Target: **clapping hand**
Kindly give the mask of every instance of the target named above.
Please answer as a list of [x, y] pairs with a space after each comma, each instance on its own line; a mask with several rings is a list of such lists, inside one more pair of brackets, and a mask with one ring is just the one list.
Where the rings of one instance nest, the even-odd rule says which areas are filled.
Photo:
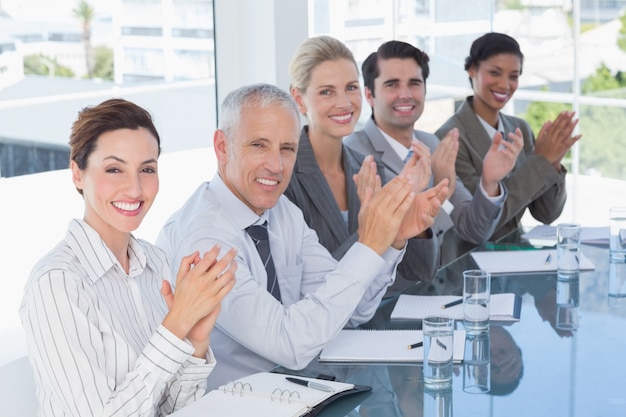
[[236, 249], [230, 249], [221, 259], [217, 258], [221, 248], [216, 245], [200, 259], [198, 251], [183, 258], [177, 275], [176, 290], [172, 292], [172, 287], [168, 281], [164, 280], [161, 291], [169, 310], [163, 321], [163, 325], [179, 338], [188, 340], [195, 348], [194, 356], [205, 357], [209, 342], [209, 335], [213, 328], [220, 310], [220, 304], [222, 300], [235, 284], [235, 273], [237, 264], [233, 261], [236, 254]]
[[508, 140], [503, 140], [501, 132], [497, 132], [494, 137], [491, 145], [483, 160], [482, 180], [482, 185], [489, 196], [496, 196], [500, 194], [499, 182], [511, 172], [515, 165], [517, 158], [523, 147], [523, 137], [520, 129], [518, 127], [514, 133], [508, 133]]
[[410, 175], [415, 179], [414, 192], [418, 193], [424, 190], [429, 184], [431, 176], [431, 156], [429, 148], [421, 142], [416, 140], [413, 140], [411, 145], [412, 155], [405, 163], [400, 175]]
[[433, 153], [431, 158], [432, 170], [435, 184], [440, 183], [444, 179], [448, 179], [449, 196], [454, 193], [456, 185], [456, 174], [455, 165], [459, 147], [459, 133], [458, 128], [453, 128], [442, 139]]
[[403, 220], [398, 232], [397, 241], [404, 240], [422, 235], [428, 228], [434, 224], [434, 220], [441, 208], [442, 202], [446, 200], [449, 192], [447, 179], [444, 179], [435, 186], [420, 193], [416, 194], [414, 202], [410, 209]]
[[581, 137], [581, 135], [571, 136], [579, 120], [574, 118], [576, 113], [565, 111], [560, 113], [554, 121], [548, 121], [544, 123], [537, 137], [535, 144], [535, 154], [544, 156], [555, 168], [559, 173], [561, 170], [561, 160], [571, 148]]

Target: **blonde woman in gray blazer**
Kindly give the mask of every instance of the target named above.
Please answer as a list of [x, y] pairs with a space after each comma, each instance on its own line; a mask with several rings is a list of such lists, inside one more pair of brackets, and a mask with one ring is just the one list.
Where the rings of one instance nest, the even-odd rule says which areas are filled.
[[[294, 55], [291, 66], [291, 92], [301, 113], [307, 118], [308, 124], [302, 129], [295, 167], [285, 195], [300, 208], [309, 227], [317, 232], [320, 241], [338, 261], [356, 240], [359, 227], [358, 217], [361, 206], [361, 184], [355, 184], [354, 177], [359, 177], [362, 166], [376, 167], [371, 170], [380, 173], [379, 187], [386, 183], [381, 167], [374, 164], [373, 158], [367, 158], [343, 146], [342, 138], [352, 132], [360, 114], [362, 100], [357, 65], [349, 49], [339, 40], [326, 36], [321, 36], [308, 39], [302, 43]], [[394, 285], [388, 290], [387, 296], [416, 283], [417, 277], [407, 281], [405, 277], [415, 277], [414, 270], [433, 269], [430, 258], [415, 241], [424, 239], [412, 238], [421, 233], [428, 234], [440, 207], [440, 201], [447, 197], [447, 180], [424, 192], [416, 192], [415, 212], [410, 216], [412, 225], [401, 230], [409, 240], [403, 261], [399, 264]], [[430, 156], [427, 148], [421, 144], [408, 166], [417, 178], [414, 190], [423, 190], [430, 179]], [[437, 209], [426, 213], [419, 213], [436, 199]]]

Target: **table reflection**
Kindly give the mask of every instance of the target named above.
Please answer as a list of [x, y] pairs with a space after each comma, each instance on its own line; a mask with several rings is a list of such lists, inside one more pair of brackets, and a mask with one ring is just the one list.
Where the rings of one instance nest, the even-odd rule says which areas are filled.
[[[489, 393], [471, 394], [463, 390], [464, 364], [455, 364], [452, 389], [436, 395], [424, 389], [422, 369], [418, 364], [321, 365], [315, 361], [301, 372], [312, 377], [321, 373], [343, 380], [372, 387], [372, 393], [349, 411], [334, 412], [331, 407], [320, 416], [471, 416], [547, 416], [585, 417], [626, 415], [626, 365], [622, 355], [626, 350], [626, 303], [610, 301], [609, 292], [615, 288], [615, 282], [626, 282], [626, 277], [613, 277], [609, 283], [610, 271], [608, 247], [582, 245], [581, 250], [594, 264], [596, 270], [580, 272], [575, 279], [559, 280], [557, 273], [504, 275], [492, 277], [491, 293], [514, 293], [523, 297], [520, 322], [505, 326], [491, 325], [489, 331]], [[440, 270], [432, 283], [418, 283], [404, 292], [410, 294], [431, 295], [462, 294], [462, 271], [478, 267], [468, 253]], [[382, 303], [374, 318], [362, 327], [377, 329], [422, 328], [419, 321], [391, 322], [389, 317], [395, 303], [395, 298]], [[534, 250], [531, 245], [520, 243], [519, 232], [498, 243], [488, 243], [478, 250]], [[457, 322], [457, 329], [463, 329], [463, 322]]]

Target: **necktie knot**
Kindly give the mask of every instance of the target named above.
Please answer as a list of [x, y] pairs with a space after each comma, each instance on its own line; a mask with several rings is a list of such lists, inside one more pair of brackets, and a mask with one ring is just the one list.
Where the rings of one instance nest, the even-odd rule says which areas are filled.
[[253, 225], [246, 228], [247, 233], [252, 237], [254, 241], [268, 240], [267, 222], [266, 222], [261, 225]]

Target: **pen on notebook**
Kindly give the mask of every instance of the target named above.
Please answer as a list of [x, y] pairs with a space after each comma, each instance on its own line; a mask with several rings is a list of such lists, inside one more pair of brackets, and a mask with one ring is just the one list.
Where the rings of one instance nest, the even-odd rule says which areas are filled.
[[551, 254], [548, 254], [547, 258], [546, 258], [544, 263], [545, 265], [549, 265], [551, 261]]
[[407, 348], [410, 350], [421, 347], [423, 346], [423, 342], [419, 342], [415, 343], [410, 345], [409, 344]]
[[315, 382], [302, 379], [290, 377], [286, 377], [286, 380], [293, 383], [300, 385], [307, 386], [307, 387], [322, 391], [329, 392], [334, 392], [333, 388], [327, 385], [322, 384]]
[[441, 306], [441, 309], [444, 309], [452, 307], [463, 303], [463, 298], [461, 298], [454, 301], [448, 303]]

